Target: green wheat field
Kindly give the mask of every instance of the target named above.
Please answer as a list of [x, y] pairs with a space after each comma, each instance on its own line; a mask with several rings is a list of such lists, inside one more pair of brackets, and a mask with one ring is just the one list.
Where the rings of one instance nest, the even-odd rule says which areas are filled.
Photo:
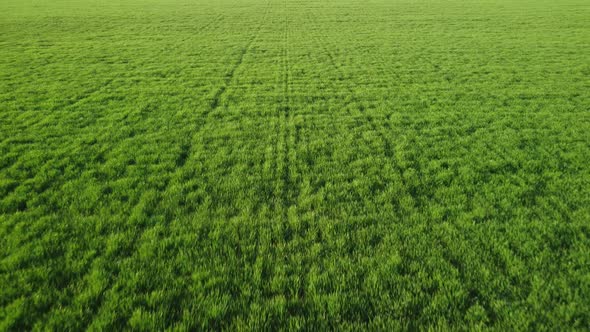
[[590, 330], [590, 2], [584, 0], [102, 0], [0, 0], [0, 331], [237, 330], [387, 331], [410, 330]]

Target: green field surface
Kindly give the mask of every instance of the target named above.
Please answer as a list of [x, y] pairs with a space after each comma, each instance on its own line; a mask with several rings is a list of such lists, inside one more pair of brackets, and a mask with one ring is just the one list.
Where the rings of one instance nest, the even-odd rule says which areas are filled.
[[590, 328], [590, 2], [586, 0], [292, 0], [0, 0], [0, 331], [11, 330], [306, 330], [530, 330], [586, 330]]

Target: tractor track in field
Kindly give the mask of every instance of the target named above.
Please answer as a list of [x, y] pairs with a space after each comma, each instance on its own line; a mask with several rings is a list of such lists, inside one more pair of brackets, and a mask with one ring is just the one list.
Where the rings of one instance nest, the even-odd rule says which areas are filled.
[[[352, 99], [353, 102], [361, 106], [359, 111], [366, 120], [373, 131], [378, 135], [384, 146], [384, 152], [387, 159], [393, 161], [393, 167], [397, 172], [404, 188], [409, 191], [412, 196], [414, 196], [403, 177], [403, 171], [402, 169], [395, 160], [395, 155], [392, 147], [392, 143], [382, 131], [384, 129], [375, 123], [373, 117], [367, 114], [365, 108], [358, 102], [360, 101], [349, 84], [343, 83], [348, 81], [344, 77], [341, 67], [337, 63], [333, 54], [327, 46], [327, 40], [323, 42], [317, 38], [314, 38], [328, 58], [330, 64], [337, 72], [339, 81], [345, 86]], [[451, 254], [448, 250], [445, 250], [444, 242], [437, 244], [443, 248], [442, 253], [444, 258], [454, 269], [460, 273], [464, 273], [461, 267], [456, 261], [452, 259]], [[314, 27], [319, 32], [319, 27], [317, 24], [317, 17], [313, 15], [312, 19]], [[401, 219], [402, 218], [401, 211], [396, 211], [396, 215]], [[389, 119], [390, 115], [385, 117]]]
[[[383, 144], [385, 157], [389, 160], [391, 160], [394, 168], [397, 172], [403, 187], [416, 201], [416, 204], [422, 204], [421, 200], [407, 182], [403, 177], [404, 171], [397, 161], [392, 141], [386, 136], [383, 130], [390, 128], [389, 124], [387, 122], [383, 127], [376, 124], [373, 117], [367, 114], [364, 106], [360, 104], [360, 101], [351, 87], [350, 84], [345, 84], [346, 81], [341, 66], [337, 64], [334, 54], [330, 50], [327, 40], [322, 41], [317, 38], [314, 38], [328, 58], [331, 66], [337, 71], [339, 80], [346, 89], [354, 102], [360, 105], [359, 111], [361, 114], [367, 121], [370, 127], [379, 137]], [[317, 16], [310, 14], [312, 23], [316, 31], [320, 31], [317, 21]], [[415, 160], [409, 160], [410, 163], [415, 170], [419, 173], [421, 172], [421, 168]], [[401, 211], [396, 211], [396, 215], [401, 219], [403, 217]], [[392, 117], [390, 113], [384, 117], [388, 120]], [[448, 260], [450, 264], [457, 268], [452, 260]]]
[[[110, 86], [115, 80], [115, 78], [110, 78], [101, 84], [95, 87], [89, 89], [80, 94], [77, 98], [70, 100], [65, 101], [56, 106], [51, 107], [51, 111], [56, 111], [65, 110], [76, 106], [80, 104], [91, 97], [100, 93]], [[200, 27], [197, 31], [197, 33], [201, 33], [207, 30], [222, 21], [224, 15], [218, 14], [214, 19]]]
[[[376, 132], [384, 143], [384, 150], [386, 157], [391, 158], [394, 156], [391, 141], [383, 134], [381, 129], [375, 122], [372, 116], [368, 115], [364, 106], [350, 85], [344, 82], [348, 82], [345, 78], [341, 65], [336, 63], [335, 56], [329, 47], [325, 46], [329, 43], [324, 38], [323, 42], [317, 38], [313, 38], [321, 48], [323, 52], [328, 58], [330, 64], [335, 70], [341, 83], [341, 86], [344, 86], [353, 101], [360, 106], [359, 111], [367, 120], [372, 130]], [[312, 16], [312, 23], [317, 32], [321, 30], [320, 29], [316, 22], [317, 22], [317, 16]]]
[[95, 95], [101, 92], [108, 87], [114, 82], [115, 78], [110, 78], [98, 86], [87, 90], [75, 99], [66, 101], [57, 106], [52, 107], [51, 111], [56, 111], [65, 110], [76, 106]]
[[[276, 259], [280, 265], [288, 266], [291, 255], [289, 245], [296, 235], [289, 219], [289, 211], [296, 206], [296, 200], [298, 196], [297, 171], [297, 159], [295, 153], [299, 138], [293, 121], [294, 117], [292, 103], [292, 76], [290, 58], [290, 22], [288, 1], [284, 0], [284, 9], [281, 58], [282, 66], [282, 95], [277, 108], [278, 112], [277, 116], [280, 133], [276, 144], [278, 172], [277, 179], [280, 183], [280, 189], [277, 193], [278, 203], [277, 210], [280, 211], [281, 219], [278, 226], [277, 237], [272, 240], [279, 243]], [[305, 275], [297, 283], [295, 292], [290, 292], [284, 296], [297, 298], [301, 302], [305, 297]]]
[[201, 27], [197, 32], [197, 33], [201, 33], [206, 31], [211, 27], [220, 22], [224, 20], [223, 19], [224, 15], [220, 14], [218, 14], [215, 18], [206, 24]]
[[[336, 72], [341, 85], [345, 87], [353, 102], [359, 105], [359, 112], [367, 121], [372, 131], [375, 132], [382, 142], [385, 157], [389, 160], [393, 161], [393, 166], [402, 182], [404, 188], [408, 189], [407, 183], [403, 178], [403, 171], [402, 169], [395, 160], [395, 154], [392, 141], [383, 132], [384, 128], [376, 124], [373, 117], [367, 113], [365, 107], [352, 88], [346, 79], [342, 69], [342, 66], [337, 63], [335, 56], [331, 50], [332, 46], [326, 39], [321, 40], [316, 36], [312, 36], [313, 40], [318, 44], [320, 48], [327, 57], [330, 65], [333, 67]], [[313, 11], [310, 15], [310, 21], [313, 26], [315, 31], [320, 32], [321, 30], [318, 24], [318, 18]], [[389, 119], [390, 115], [385, 117]]]
[[[206, 117], [220, 107], [221, 99], [230, 85], [234, 78], [237, 70], [242, 66], [246, 55], [250, 52], [254, 43], [258, 37], [268, 15], [270, 2], [268, 2], [262, 19], [262, 23], [258, 25], [250, 39], [238, 55], [237, 59], [226, 74], [222, 85], [215, 91], [207, 109], [203, 112], [199, 114], [201, 118], [206, 119]], [[181, 154], [179, 156], [177, 165], [180, 169], [184, 167], [188, 159], [190, 159], [190, 155], [192, 148], [192, 142], [201, 128], [205, 125], [204, 124], [196, 125], [191, 131], [193, 132], [188, 140], [188, 143], [182, 144]]]
[[[233, 79], [238, 68], [243, 64], [246, 54], [251, 50], [252, 46], [259, 36], [261, 30], [266, 22], [266, 18], [270, 10], [270, 1], [268, 1], [261, 22], [255, 30], [246, 45], [239, 54], [237, 59], [227, 73], [222, 86], [217, 89], [211, 101], [209, 108], [205, 112], [198, 114], [205, 119], [209, 113], [214, 111], [220, 106], [221, 98], [227, 89]], [[176, 170], [165, 182], [164, 188], [166, 188], [161, 196], [166, 196], [170, 183], [174, 178], [178, 178], [181, 174], [191, 156], [192, 148], [192, 142], [196, 136], [205, 125], [205, 122], [193, 128], [193, 133], [188, 141], [188, 144], [183, 144], [180, 155], [177, 159], [177, 166]], [[127, 255], [121, 260], [131, 259], [136, 251], [140, 240], [148, 228], [145, 227], [135, 232], [129, 249], [127, 251]], [[95, 305], [97, 313], [100, 310], [108, 296], [109, 293], [116, 285], [117, 276], [113, 275], [108, 285], [102, 293], [101, 297]], [[133, 208], [138, 207], [142, 200], [143, 194], [139, 199], [137, 205]]]
[[282, 206], [285, 222], [287, 219], [287, 213], [289, 208], [293, 203], [292, 193], [293, 185], [290, 173], [293, 162], [290, 157], [293, 148], [292, 144], [296, 144], [296, 142], [291, 142], [292, 137], [291, 126], [293, 116], [291, 106], [291, 99], [290, 94], [291, 84], [291, 76], [289, 58], [289, 28], [287, 2], [284, 2], [286, 16], [284, 20], [283, 43], [282, 57], [283, 65], [283, 92], [279, 115], [281, 118], [283, 132], [282, 132], [285, 149], [282, 162], [284, 166], [280, 176], [284, 186], [281, 195]]
[[[392, 143], [383, 132], [384, 129], [390, 128], [389, 124], [385, 124], [385, 128], [378, 126], [374, 121], [373, 117], [367, 114], [362, 104], [360, 111], [367, 120], [372, 130], [376, 132], [384, 144], [385, 156], [389, 159], [395, 161], [395, 155], [392, 147]], [[453, 253], [450, 252], [450, 246], [444, 239], [437, 236], [438, 242], [435, 244], [440, 247], [442, 256], [459, 275], [465, 280], [465, 270], [461, 263], [453, 257]], [[314, 38], [327, 56], [331, 65], [338, 73], [339, 82], [348, 82], [344, 78], [341, 67], [336, 62], [335, 57], [327, 46], [327, 42], [323, 43], [316, 38]], [[403, 169], [394, 161], [394, 166], [399, 175], [403, 185], [406, 190], [410, 189], [403, 177]], [[350, 94], [355, 103], [360, 104], [358, 99], [350, 85], [342, 84]], [[503, 271], [507, 271], [507, 268], [498, 262], [500, 254], [494, 252], [491, 256], [496, 260], [496, 266]], [[502, 153], [496, 149], [496, 154], [502, 157], [503, 160], [507, 160], [506, 154]], [[415, 161], [411, 161], [412, 166], [419, 172], [420, 168]], [[314, 17], [313, 22], [315, 28], [319, 31], [319, 26], [314, 22], [317, 22], [317, 17]], [[460, 231], [455, 225], [449, 225], [455, 230]], [[489, 303], [485, 303], [484, 305], [489, 312]], [[390, 113], [385, 119], [390, 119]], [[413, 192], [409, 193], [414, 196]], [[513, 258], [517, 257], [515, 254]], [[489, 248], [491, 251], [493, 248]]]

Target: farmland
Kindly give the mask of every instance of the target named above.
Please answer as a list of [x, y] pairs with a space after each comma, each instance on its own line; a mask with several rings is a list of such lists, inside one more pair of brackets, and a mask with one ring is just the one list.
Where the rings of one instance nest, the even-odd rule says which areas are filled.
[[500, 330], [585, 330], [590, 324], [590, 7], [586, 0], [537, 1], [335, 0], [102, 0], [1, 0], [0, 13], [0, 330], [188, 330], [267, 330], [288, 329], [341, 330], [476, 329], [490, 327]]

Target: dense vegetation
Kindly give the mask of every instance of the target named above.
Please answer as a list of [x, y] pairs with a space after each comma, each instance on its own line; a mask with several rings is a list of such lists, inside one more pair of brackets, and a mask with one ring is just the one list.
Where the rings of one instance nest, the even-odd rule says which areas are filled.
[[389, 330], [417, 328], [527, 330], [587, 329], [590, 324], [590, 11], [587, 0], [536, 1], [283, 0], [1, 0], [0, 11], [0, 330], [159, 329], [350, 329], [369, 328]]

